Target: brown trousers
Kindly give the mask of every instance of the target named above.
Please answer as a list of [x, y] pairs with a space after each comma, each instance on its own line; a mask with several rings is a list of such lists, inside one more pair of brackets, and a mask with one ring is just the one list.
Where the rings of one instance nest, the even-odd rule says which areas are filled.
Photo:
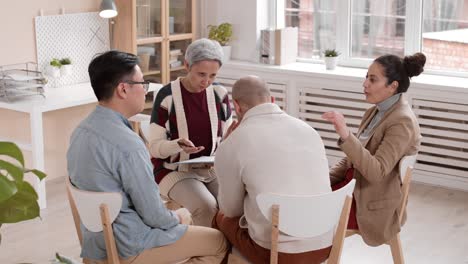
[[[121, 264], [151, 264], [155, 263], [162, 264], [168, 264], [181, 263], [186, 260], [185, 264], [212, 264], [223, 263], [227, 253], [228, 244], [222, 233], [215, 229], [206, 227], [189, 225], [185, 234], [178, 240], [172, 244], [160, 247], [148, 249], [135, 256], [125, 259], [120, 259]], [[192, 220], [189, 212], [184, 207], [175, 211], [182, 219], [182, 224], [190, 224]], [[86, 260], [85, 263], [90, 264], [107, 264], [107, 260]]]
[[[226, 237], [229, 242], [249, 261], [254, 264], [263, 264], [270, 263], [270, 250], [262, 247], [255, 243], [250, 237], [248, 233], [248, 229], [239, 227], [239, 221], [240, 217], [229, 218], [224, 216], [220, 211], [213, 220], [213, 227], [220, 230]], [[332, 247], [328, 247], [318, 250], [294, 254], [288, 253], [278, 253], [278, 263], [301, 264], [321, 263], [328, 259]]]

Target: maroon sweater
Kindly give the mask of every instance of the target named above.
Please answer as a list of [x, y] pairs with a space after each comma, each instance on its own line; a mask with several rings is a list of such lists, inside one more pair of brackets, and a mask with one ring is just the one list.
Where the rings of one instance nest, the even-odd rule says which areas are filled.
[[187, 90], [181, 82], [182, 99], [187, 122], [188, 132], [189, 136], [189, 140], [193, 142], [195, 146], [204, 146], [205, 148], [203, 151], [190, 155], [190, 159], [202, 156], [209, 156], [211, 152], [212, 146], [212, 140], [211, 127], [207, 102], [206, 90], [199, 93], [192, 93]]

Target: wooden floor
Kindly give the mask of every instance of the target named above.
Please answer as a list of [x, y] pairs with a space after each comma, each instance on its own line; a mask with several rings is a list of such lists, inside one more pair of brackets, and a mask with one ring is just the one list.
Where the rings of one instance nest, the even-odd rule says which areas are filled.
[[[408, 220], [401, 234], [404, 255], [407, 263], [424, 264], [468, 264], [468, 193], [412, 183], [408, 207]], [[0, 264], [27, 263], [50, 263], [56, 251], [79, 260], [80, 249], [66, 195], [64, 182], [64, 178], [57, 178], [47, 183], [48, 197], [48, 208], [42, 211], [42, 218], [12, 225], [5, 225], [0, 228], [2, 235], [2, 241], [0, 247]], [[354, 236], [346, 239], [343, 252], [342, 263], [371, 264], [381, 264], [392, 263], [390, 250], [388, 246], [373, 248], [366, 246], [360, 237]]]

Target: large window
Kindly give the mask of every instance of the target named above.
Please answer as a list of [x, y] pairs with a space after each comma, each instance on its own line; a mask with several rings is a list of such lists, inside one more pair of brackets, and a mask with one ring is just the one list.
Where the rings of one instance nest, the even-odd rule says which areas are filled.
[[336, 40], [336, 0], [318, 0], [312, 1], [286, 0], [285, 13], [285, 21], [287, 26], [298, 27], [298, 42], [300, 46], [299, 51], [299, 57], [306, 58], [320, 58], [320, 52], [326, 49], [332, 49], [337, 47], [335, 46]]
[[278, 0], [279, 26], [290, 26], [299, 28], [299, 60], [311, 61], [320, 59], [324, 49], [336, 48], [342, 53], [340, 60], [342, 65], [355, 66], [367, 66], [371, 60], [381, 55], [390, 53], [401, 56], [421, 51], [427, 55], [426, 70], [434, 72], [450, 71], [464, 74], [468, 74], [468, 0]]
[[424, 3], [422, 33], [422, 52], [428, 55], [428, 64], [432, 69], [441, 70], [457, 70], [468, 71], [468, 0], [425, 0]]
[[391, 53], [400, 56], [404, 54], [405, 29], [406, 11], [405, 0], [388, 0], [382, 1], [354, 0], [352, 2], [351, 25], [351, 57], [366, 58], [374, 58], [384, 54]]

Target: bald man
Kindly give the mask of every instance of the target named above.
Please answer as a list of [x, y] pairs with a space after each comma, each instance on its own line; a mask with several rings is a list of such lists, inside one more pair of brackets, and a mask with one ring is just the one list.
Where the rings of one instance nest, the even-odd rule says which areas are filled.
[[[329, 170], [323, 142], [317, 132], [305, 122], [288, 115], [274, 104], [265, 81], [255, 76], [247, 76], [237, 81], [233, 87], [232, 96], [238, 121], [231, 126], [226, 137], [218, 148], [215, 159], [215, 168], [219, 183], [218, 199], [220, 211], [214, 220], [213, 226], [222, 231], [235, 248], [252, 263], [269, 263], [271, 230], [269, 222], [263, 217], [256, 203], [256, 196], [261, 193], [268, 192], [296, 195], [312, 195], [330, 192]], [[330, 251], [325, 242], [332, 234], [307, 240], [294, 238], [280, 234], [279, 241], [279, 263], [320, 263], [327, 259]]]

